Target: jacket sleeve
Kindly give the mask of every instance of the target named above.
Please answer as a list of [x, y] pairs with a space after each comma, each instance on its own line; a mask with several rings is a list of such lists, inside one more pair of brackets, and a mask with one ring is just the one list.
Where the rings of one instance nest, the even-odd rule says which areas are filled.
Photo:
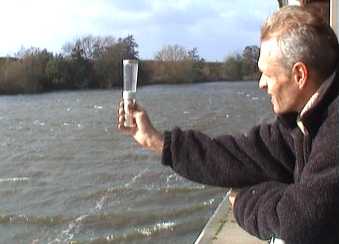
[[237, 196], [234, 208], [234, 213], [237, 221], [241, 227], [250, 233], [262, 239], [268, 239], [275, 235], [289, 244], [317, 244], [321, 243], [332, 244], [339, 243], [339, 190], [338, 159], [338, 131], [336, 125], [337, 121], [331, 121], [328, 130], [320, 129], [318, 133], [318, 139], [314, 140], [311, 153], [308, 161], [302, 172], [301, 177], [299, 182], [291, 184], [286, 184], [273, 181], [266, 182], [242, 189]]
[[242, 187], [270, 180], [275, 180], [285, 182], [291, 182], [293, 174], [293, 165], [295, 157], [289, 144], [287, 136], [281, 130], [281, 126], [277, 121], [272, 124], [262, 125], [254, 127], [249, 133], [237, 136], [226, 135], [215, 138], [211, 138], [197, 131], [190, 130], [186, 131], [176, 128], [170, 132], [165, 132], [165, 139], [162, 160], [162, 164], [172, 167], [174, 171], [186, 178], [200, 183], [225, 187]]

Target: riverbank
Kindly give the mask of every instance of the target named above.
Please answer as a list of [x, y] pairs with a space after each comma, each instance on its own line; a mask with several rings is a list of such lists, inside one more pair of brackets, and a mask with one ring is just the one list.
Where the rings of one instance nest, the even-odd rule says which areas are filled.
[[[0, 94], [29, 94], [64, 89], [105, 88], [109, 89], [117, 86], [121, 86], [123, 78], [122, 65], [122, 59], [137, 59], [138, 54], [134, 37], [130, 35], [118, 41], [102, 46], [106, 39], [93, 39], [89, 37], [81, 39], [74, 43], [70, 44], [68, 52], [57, 54], [52, 53], [45, 49], [33, 48], [21, 50], [17, 57], [0, 57]], [[256, 62], [260, 49], [256, 46], [250, 46], [245, 48], [242, 55], [230, 56], [224, 61], [217, 61], [213, 62], [207, 61], [199, 56], [196, 49], [190, 50], [176, 46], [169, 46], [158, 52], [165, 55], [158, 56], [150, 60], [139, 60], [138, 84], [162, 84], [166, 83], [179, 84], [183, 83], [187, 84], [205, 81], [232, 80], [258, 80], [259, 74]], [[81, 44], [88, 46], [88, 42], [92, 42], [93, 50], [85, 52]], [[180, 59], [164, 58], [173, 56]], [[108, 50], [117, 50], [112, 53]]]
[[218, 207], [206, 225], [203, 230], [194, 244], [223, 244], [227, 243], [238, 244], [263, 244], [268, 242], [260, 240], [244, 231], [237, 223], [233, 215], [233, 212], [229, 204], [228, 198], [226, 195], [223, 200]]

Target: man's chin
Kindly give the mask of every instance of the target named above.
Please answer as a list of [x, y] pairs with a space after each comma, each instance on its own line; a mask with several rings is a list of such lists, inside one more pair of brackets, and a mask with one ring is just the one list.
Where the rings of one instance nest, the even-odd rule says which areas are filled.
[[279, 116], [288, 114], [291, 112], [287, 111], [284, 111], [274, 108], [274, 105], [272, 109], [273, 111], [273, 113]]
[[274, 114], [279, 115], [289, 114], [290, 112], [291, 111], [282, 110], [279, 106], [275, 106], [272, 102], [272, 112], [273, 110]]
[[274, 111], [273, 109], [274, 115], [275, 113], [278, 117], [285, 116], [289, 116], [287, 117], [292, 116], [297, 116], [298, 112], [292, 111]]

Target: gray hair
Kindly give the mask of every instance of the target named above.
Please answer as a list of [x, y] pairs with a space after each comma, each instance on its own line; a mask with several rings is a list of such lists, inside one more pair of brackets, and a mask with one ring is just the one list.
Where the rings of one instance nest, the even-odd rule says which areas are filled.
[[275, 13], [266, 21], [262, 27], [261, 34], [261, 41], [275, 37], [277, 39], [282, 55], [282, 63], [287, 70], [290, 70], [296, 62], [303, 62], [309, 68], [313, 70], [318, 74], [319, 78], [325, 79], [336, 69], [339, 58], [339, 47], [337, 37], [332, 29], [320, 15], [313, 11], [304, 7], [292, 6], [286, 6]]

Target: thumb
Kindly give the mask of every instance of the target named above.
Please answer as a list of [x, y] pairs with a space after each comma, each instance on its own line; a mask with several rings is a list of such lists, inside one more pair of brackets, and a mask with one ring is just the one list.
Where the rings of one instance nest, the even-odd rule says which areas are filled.
[[130, 127], [137, 129], [143, 129], [149, 120], [146, 112], [142, 106], [136, 102], [131, 100], [129, 102], [127, 106], [128, 110], [129, 113], [132, 118], [132, 126]]
[[137, 103], [134, 103], [133, 105], [132, 114], [133, 112], [133, 117], [138, 127], [142, 127], [147, 125], [151, 125], [150, 120], [144, 108]]

